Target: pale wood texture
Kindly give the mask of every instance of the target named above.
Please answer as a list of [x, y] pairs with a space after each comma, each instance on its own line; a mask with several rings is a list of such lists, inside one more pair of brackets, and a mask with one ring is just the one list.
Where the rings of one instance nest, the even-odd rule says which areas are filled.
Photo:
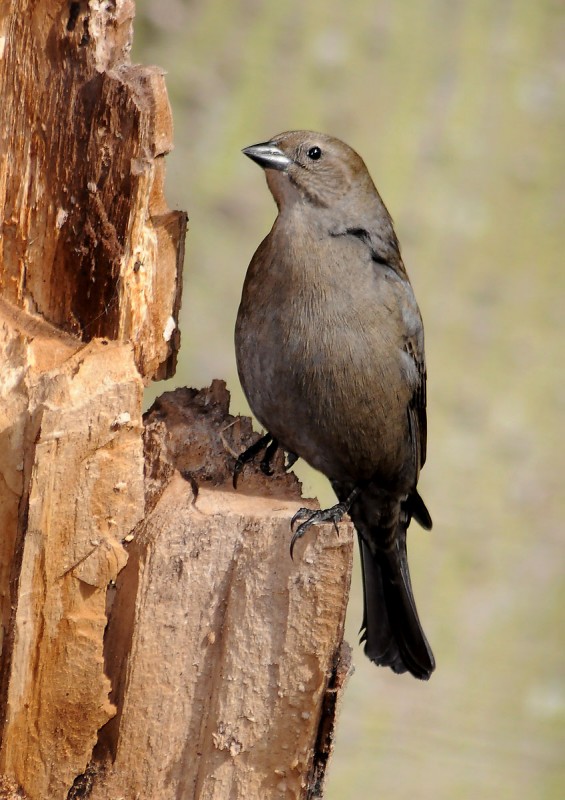
[[0, 493], [1, 731], [0, 770], [23, 785], [31, 798], [65, 798], [76, 776], [84, 770], [103, 724], [116, 712], [108, 697], [111, 685], [104, 671], [103, 638], [106, 623], [107, 588], [128, 559], [121, 541], [144, 514], [143, 459], [141, 407], [143, 382], [173, 372], [179, 339], [176, 327], [186, 214], [167, 210], [163, 195], [164, 155], [171, 147], [172, 123], [163, 78], [159, 70], [133, 67], [128, 63], [133, 3], [3, 2], [0, 17], [0, 269]]
[[[228, 417], [228, 397], [221, 383], [197, 394], [186, 390], [166, 395], [146, 420], [148, 463], [172, 459], [177, 469], [127, 548], [131, 559], [119, 578], [108, 631], [107, 664], [120, 714], [102, 732], [99, 751], [111, 754], [98, 763], [99, 775], [91, 797], [198, 798], [296, 798], [315, 795], [319, 757], [325, 759], [323, 742], [316, 746], [321, 731], [332, 729], [335, 716], [330, 679], [340, 684], [350, 668], [347, 652], [341, 649], [352, 552], [352, 531], [347, 525], [338, 538], [332, 526], [326, 525], [297, 545], [294, 563], [289, 556], [289, 520], [300, 502], [297, 480], [279, 471], [270, 479], [248, 471], [241, 477], [241, 490], [233, 491], [225, 447], [238, 443], [249, 422]], [[263, 497], [245, 492], [260, 485]]]
[[0, 758], [1, 771], [15, 778], [35, 798], [64, 798], [77, 773], [83, 770], [96, 742], [99, 729], [116, 711], [107, 698], [111, 685], [104, 671], [103, 649], [107, 587], [128, 560], [120, 541], [140, 518], [144, 508], [141, 403], [142, 381], [135, 367], [131, 344], [95, 340], [85, 347], [36, 320], [30, 330], [28, 316], [21, 311], [12, 318], [1, 317], [2, 403], [1, 427], [6, 446], [0, 450], [0, 471], [3, 477], [0, 522], [2, 526], [2, 596], [6, 636], [2, 651], [2, 697], [3, 725]]
[[289, 556], [289, 519], [301, 502], [298, 480], [284, 472], [281, 452], [275, 459], [275, 474], [268, 478], [253, 466], [244, 468], [237, 493], [232, 486], [233, 458], [255, 439], [250, 420], [229, 416], [229, 396], [222, 381], [203, 391], [179, 390], [159, 398], [144, 424], [141, 413], [144, 383], [173, 373], [179, 341], [177, 326], [186, 214], [169, 211], [163, 198], [164, 158], [172, 142], [172, 124], [162, 73], [129, 65], [133, 3], [125, 0], [105, 3], [5, 2], [0, 17], [0, 614], [0, 798], [27, 797], [31, 800], [211, 798], [301, 798], [321, 796], [341, 689], [350, 669], [349, 651], [342, 641], [354, 536], [350, 525], [317, 529], [297, 546], [294, 563]]

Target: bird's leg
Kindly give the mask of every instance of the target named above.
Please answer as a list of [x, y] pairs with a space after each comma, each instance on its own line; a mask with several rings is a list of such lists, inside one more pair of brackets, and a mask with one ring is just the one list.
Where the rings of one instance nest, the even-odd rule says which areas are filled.
[[271, 464], [273, 458], [279, 446], [278, 441], [273, 438], [266, 448], [264, 455], [260, 463], [260, 468], [263, 473], [267, 476], [271, 476], [274, 474], [274, 470], [272, 469]]
[[[266, 450], [260, 464], [260, 468], [263, 473], [268, 476], [272, 476], [274, 472], [271, 465], [274, 457], [279, 446], [278, 440], [268, 433], [260, 438], [237, 458], [233, 475], [233, 485], [236, 489], [239, 475], [246, 464], [251, 461], [263, 450]], [[298, 459], [298, 455], [292, 452], [288, 452], [286, 462], [284, 466], [285, 471], [288, 471]]]
[[287, 457], [286, 462], [284, 466], [285, 472], [289, 471], [292, 467], [299, 457], [295, 452], [287, 452]]
[[[273, 438], [272, 442], [268, 445], [263, 458], [260, 463], [260, 467], [263, 473], [268, 476], [271, 476], [275, 473], [271, 466], [271, 463], [277, 450], [280, 446], [278, 440]], [[299, 458], [297, 454], [287, 451], [286, 463], [284, 465], [284, 471], [287, 472]]]
[[265, 466], [270, 470], [270, 462], [278, 446], [278, 442], [274, 439], [270, 433], [266, 433], [242, 453], [238, 457], [235, 464], [233, 475], [233, 488], [237, 489], [237, 480], [244, 466], [255, 458], [262, 450], [266, 448], [266, 452], [264, 457], [261, 462], [261, 469], [265, 473]]
[[301, 508], [296, 512], [291, 521], [291, 531], [299, 520], [304, 520], [294, 532], [291, 540], [290, 551], [291, 558], [293, 558], [293, 551], [297, 540], [301, 538], [309, 527], [314, 524], [318, 524], [326, 522], [333, 522], [336, 532], [339, 533], [337, 524], [349, 510], [352, 504], [361, 491], [361, 487], [355, 487], [346, 499], [328, 509], [316, 510], [305, 508]]

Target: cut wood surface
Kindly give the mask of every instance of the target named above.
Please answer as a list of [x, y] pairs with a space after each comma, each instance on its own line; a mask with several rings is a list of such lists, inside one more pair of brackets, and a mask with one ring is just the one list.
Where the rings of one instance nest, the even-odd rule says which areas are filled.
[[255, 439], [250, 420], [231, 416], [225, 383], [162, 395], [142, 421], [143, 385], [173, 373], [180, 339], [177, 327], [186, 214], [168, 210], [163, 197], [164, 156], [172, 146], [172, 122], [162, 73], [157, 69], [130, 65], [133, 3], [126, 0], [108, 3], [4, 2], [0, 23], [0, 610], [0, 798], [139, 800], [210, 798], [301, 798], [321, 796], [340, 693], [350, 669], [349, 651], [342, 641], [352, 555], [352, 526], [320, 526], [297, 545], [294, 563], [289, 554], [291, 516], [302, 503], [297, 478], [284, 472], [282, 452], [274, 460], [274, 475], [266, 478], [254, 464], [244, 467], [237, 492], [231, 486], [235, 457]]
[[[285, 472], [282, 452], [275, 454], [273, 476], [267, 477], [253, 464], [242, 471], [237, 492], [232, 489], [233, 456], [254, 441], [250, 420], [229, 415], [229, 396], [223, 383], [217, 380], [207, 390], [177, 390], [158, 399], [145, 419], [146, 498], [150, 511], [128, 548], [129, 566], [120, 574], [107, 637], [107, 671], [116, 690], [112, 698], [120, 711], [101, 733], [96, 762], [91, 765], [98, 779], [93, 797], [118, 796], [125, 787], [136, 788], [140, 797], [240, 798], [319, 797], [332, 747], [338, 700], [351, 667], [349, 647], [341, 642], [351, 569], [353, 531], [351, 525], [341, 525], [339, 538], [331, 525], [322, 526], [297, 545], [294, 563], [289, 556], [289, 520], [301, 502], [299, 484], [294, 475]], [[151, 752], [158, 767], [139, 765], [138, 752]]]
[[[351, 540], [339, 541], [331, 528], [320, 532], [298, 551], [294, 564], [288, 553], [288, 523], [297, 501], [264, 499], [227, 491], [201, 489], [195, 504], [188, 484], [177, 472], [130, 546], [130, 563], [119, 584], [116, 612], [109, 629], [110, 648], [130, 645], [118, 700], [121, 713], [115, 734], [111, 729], [100, 740], [111, 748], [113, 759], [90, 797], [100, 799], [123, 796], [152, 798], [235, 798], [302, 797], [313, 769], [316, 742], [325, 692], [339, 657]], [[132, 619], [132, 630], [121, 629], [124, 619]], [[107, 671], [113, 677], [112, 660]]]
[[[350, 660], [341, 646], [352, 549], [352, 530], [346, 525], [339, 538], [331, 525], [322, 526], [297, 545], [294, 562], [289, 555], [289, 520], [301, 502], [295, 477], [279, 473], [271, 480], [255, 473], [242, 475], [241, 490], [234, 492], [224, 443], [231, 448], [250, 421], [228, 418], [226, 389], [219, 383], [197, 394], [186, 390], [167, 395], [147, 419], [148, 464], [182, 451], [181, 458], [192, 462], [192, 472], [177, 470], [127, 548], [131, 559], [119, 578], [108, 630], [107, 669], [116, 691], [115, 702], [121, 712], [103, 731], [99, 746], [112, 756], [102, 760], [93, 798], [119, 797], [129, 789], [132, 797], [242, 798], [303, 797], [315, 783], [317, 741], [323, 715], [325, 725], [333, 726], [336, 708], [325, 700], [331, 676], [347, 674]], [[263, 485], [263, 496], [245, 493], [246, 484]], [[139, 761], [142, 753], [152, 754], [150, 759]]]

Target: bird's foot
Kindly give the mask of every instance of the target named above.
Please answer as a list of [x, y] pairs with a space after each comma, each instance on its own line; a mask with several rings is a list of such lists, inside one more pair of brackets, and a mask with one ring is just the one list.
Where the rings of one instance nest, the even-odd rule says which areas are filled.
[[[267, 476], [271, 476], [275, 473], [272, 467], [272, 461], [279, 446], [278, 440], [273, 437], [269, 432], [261, 437], [238, 457], [235, 464], [233, 475], [233, 485], [236, 490], [239, 475], [245, 465], [251, 461], [263, 450], [265, 451], [259, 465], [262, 472]], [[296, 454], [289, 452], [284, 471], [288, 471], [298, 458]]]
[[[267, 433], [261, 437], [254, 443], [238, 456], [234, 467], [233, 476], [233, 486], [236, 490], [238, 478], [244, 466], [255, 458], [261, 451], [265, 449], [265, 454], [260, 465], [263, 472], [265, 473], [264, 462], [269, 470], [270, 468], [270, 460], [274, 454], [278, 446], [277, 440], [273, 439], [271, 434]], [[269, 456], [269, 460], [267, 462], [267, 456]], [[265, 474], [273, 474], [269, 472]]]
[[305, 533], [310, 526], [320, 524], [327, 522], [333, 522], [336, 533], [340, 534], [337, 524], [348, 510], [345, 503], [339, 503], [328, 509], [314, 510], [303, 507], [296, 512], [291, 521], [291, 530], [294, 530], [294, 525], [299, 521], [304, 520], [293, 533], [290, 546], [290, 553], [292, 559], [293, 553], [296, 543]]
[[[355, 487], [346, 500], [338, 503], [328, 509], [314, 510], [304, 507], [299, 509], [294, 515], [291, 521], [291, 529], [293, 533], [290, 546], [290, 554], [293, 559], [293, 553], [296, 543], [305, 533], [310, 526], [327, 522], [332, 522], [337, 533], [339, 536], [339, 531], [337, 523], [341, 521], [350, 508], [355, 499], [361, 491], [359, 487]], [[295, 523], [305, 520], [294, 530]]]

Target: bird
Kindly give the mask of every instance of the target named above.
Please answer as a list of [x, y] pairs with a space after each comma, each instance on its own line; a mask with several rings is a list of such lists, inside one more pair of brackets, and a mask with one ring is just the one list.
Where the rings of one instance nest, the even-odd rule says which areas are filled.
[[[339, 139], [310, 130], [285, 131], [265, 142], [246, 147], [241, 151], [265, 170], [267, 184], [279, 210], [273, 226], [256, 251], [247, 269], [235, 329], [235, 346], [238, 375], [250, 408], [267, 432], [258, 444], [268, 449], [260, 465], [266, 473], [277, 445], [288, 452], [291, 461], [299, 457], [328, 478], [339, 502], [326, 510], [299, 509], [292, 520], [292, 547], [311, 525], [328, 520], [336, 524], [348, 512], [358, 534], [362, 565], [364, 604], [361, 637], [366, 655], [375, 663], [426, 681], [435, 669], [435, 659], [418, 617], [407, 561], [407, 529], [413, 517], [426, 529], [432, 529], [432, 519], [416, 487], [426, 456], [426, 371], [422, 317], [403, 262], [391, 218], [360, 155]], [[257, 445], [238, 459], [236, 470], [257, 453]]]

